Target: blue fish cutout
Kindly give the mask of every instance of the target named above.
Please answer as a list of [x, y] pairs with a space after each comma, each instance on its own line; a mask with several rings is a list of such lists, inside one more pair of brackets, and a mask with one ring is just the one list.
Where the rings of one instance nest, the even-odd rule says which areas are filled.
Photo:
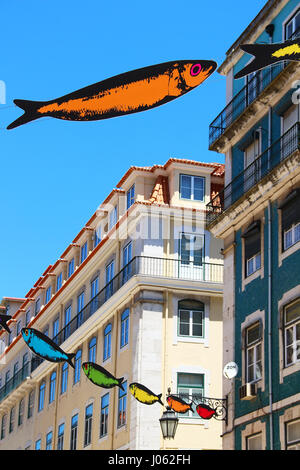
[[74, 368], [72, 361], [76, 353], [66, 353], [53, 341], [49, 337], [37, 330], [33, 328], [22, 328], [21, 332], [24, 340], [28, 346], [34, 353], [42, 358], [47, 360], [51, 362], [62, 362], [66, 361]]

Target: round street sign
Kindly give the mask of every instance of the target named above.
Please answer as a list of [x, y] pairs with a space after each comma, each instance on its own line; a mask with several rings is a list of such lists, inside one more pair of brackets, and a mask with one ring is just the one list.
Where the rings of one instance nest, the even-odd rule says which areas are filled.
[[224, 368], [223, 373], [226, 378], [231, 379], [235, 377], [238, 373], [238, 367], [236, 363], [234, 362], [230, 362], [226, 364]]

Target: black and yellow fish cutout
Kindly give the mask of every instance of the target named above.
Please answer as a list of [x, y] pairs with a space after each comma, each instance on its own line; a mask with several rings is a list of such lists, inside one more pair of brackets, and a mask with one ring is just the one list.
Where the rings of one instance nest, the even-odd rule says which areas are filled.
[[143, 111], [156, 107], [173, 100], [187, 93], [205, 81], [215, 70], [217, 65], [214, 61], [200, 60], [179, 60], [150, 66], [124, 73], [107, 79], [50, 101], [32, 101], [15, 99], [14, 103], [26, 112], [6, 128], [11, 129], [45, 116], [64, 120], [79, 121], [89, 121], [105, 119]]
[[161, 400], [162, 394], [157, 395], [154, 393], [149, 389], [143, 385], [135, 382], [129, 385], [129, 389], [133, 396], [140, 402], [147, 405], [151, 405], [157, 402], [163, 405], [163, 403]]
[[289, 40], [282, 43], [268, 44], [249, 44], [241, 45], [240, 47], [243, 51], [252, 55], [255, 57], [251, 62], [234, 76], [235, 79], [241, 78], [252, 73], [279, 62], [288, 60], [291, 61], [300, 61], [300, 38], [293, 40]]

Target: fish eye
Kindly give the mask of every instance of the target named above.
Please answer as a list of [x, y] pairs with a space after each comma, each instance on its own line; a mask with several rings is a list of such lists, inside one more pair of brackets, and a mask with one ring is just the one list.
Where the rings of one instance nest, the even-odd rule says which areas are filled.
[[202, 68], [200, 63], [197, 63], [192, 66], [190, 70], [190, 74], [193, 76], [197, 76], [200, 72]]

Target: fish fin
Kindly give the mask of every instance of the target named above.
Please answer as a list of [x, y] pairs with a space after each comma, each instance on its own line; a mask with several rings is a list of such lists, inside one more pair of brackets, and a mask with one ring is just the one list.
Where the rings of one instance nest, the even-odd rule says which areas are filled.
[[72, 364], [72, 359], [75, 357], [76, 353], [71, 353], [67, 354], [68, 357], [67, 361], [75, 370], [75, 367], [73, 363]]
[[164, 405], [161, 399], [162, 395], [162, 393], [157, 395], [158, 401], [160, 404], [164, 406]]
[[15, 99], [14, 102], [16, 105], [25, 111], [25, 113], [17, 119], [10, 124], [8, 125], [7, 129], [12, 129], [24, 124], [39, 118], [41, 116], [37, 111], [40, 107], [42, 103], [43, 102], [41, 102], [26, 100]]
[[122, 383], [124, 379], [124, 377], [117, 379], [119, 383], [118, 386], [122, 389], [120, 390], [125, 391], [123, 386]]
[[10, 315], [6, 315], [6, 314], [4, 315], [0, 315], [0, 322], [1, 322], [0, 324], [2, 327], [3, 328], [9, 333], [11, 333], [11, 331], [7, 324], [7, 323], [12, 317]]

